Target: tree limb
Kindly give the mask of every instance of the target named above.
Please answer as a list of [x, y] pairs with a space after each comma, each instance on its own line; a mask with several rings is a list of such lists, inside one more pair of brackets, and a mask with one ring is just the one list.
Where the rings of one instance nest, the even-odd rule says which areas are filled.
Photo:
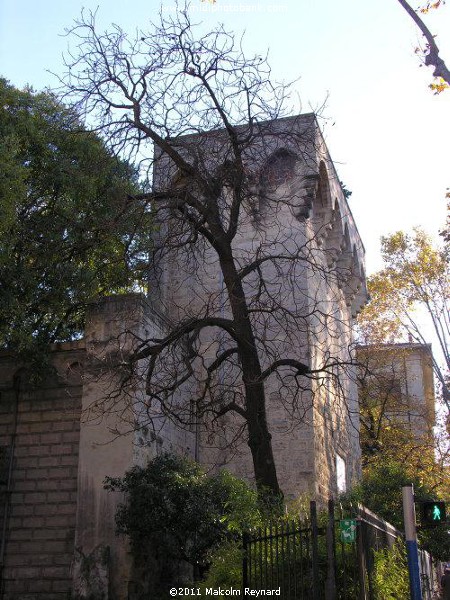
[[443, 59], [439, 55], [439, 49], [435, 41], [435, 38], [416, 11], [404, 0], [397, 0], [410, 16], [419, 28], [427, 42], [427, 52], [425, 55], [425, 65], [434, 67], [433, 76], [442, 78], [446, 83], [450, 85], [450, 71], [447, 67]]

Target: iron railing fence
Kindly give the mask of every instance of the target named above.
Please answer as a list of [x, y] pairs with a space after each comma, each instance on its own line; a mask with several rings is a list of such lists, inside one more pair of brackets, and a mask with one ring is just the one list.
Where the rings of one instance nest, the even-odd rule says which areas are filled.
[[[339, 526], [341, 520], [349, 517], [331, 499], [328, 503], [328, 511], [318, 519], [316, 503], [311, 501], [309, 517], [303, 521], [293, 520], [275, 524], [247, 533], [243, 536], [243, 587], [255, 590], [280, 590], [279, 596], [284, 600], [374, 600], [374, 552], [391, 547], [403, 534], [391, 525], [361, 505], [352, 507], [350, 517], [356, 521], [356, 537], [354, 542], [347, 543], [341, 538]], [[421, 574], [424, 600], [434, 600], [436, 591], [437, 580], [432, 558], [428, 553], [421, 552]]]
[[299, 522], [293, 521], [270, 526], [264, 529], [260, 529], [244, 536], [244, 576], [243, 587], [258, 590], [274, 590], [281, 588], [283, 592], [283, 597], [287, 600], [305, 600], [311, 597], [309, 588], [313, 579], [312, 566], [312, 537], [310, 528], [304, 527]]

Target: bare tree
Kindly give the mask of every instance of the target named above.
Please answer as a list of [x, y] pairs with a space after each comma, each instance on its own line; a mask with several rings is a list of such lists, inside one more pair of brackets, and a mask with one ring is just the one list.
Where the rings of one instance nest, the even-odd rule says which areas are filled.
[[269, 67], [264, 57], [245, 58], [239, 42], [221, 28], [196, 38], [186, 10], [166, 18], [150, 33], [138, 32], [132, 41], [116, 25], [111, 32], [98, 33], [92, 14], [81, 19], [69, 33], [78, 40], [77, 50], [67, 59], [66, 89], [83, 113], [93, 120], [114, 149], [137, 161], [153, 180], [153, 191], [147, 195], [158, 227], [153, 250], [152, 314], [160, 312], [161, 327], [139, 340], [130, 359], [132, 366], [146, 362], [148, 416], [154, 407], [181, 426], [187, 427], [235, 414], [233, 434], [238, 437], [246, 430], [257, 486], [280, 495], [267, 418], [268, 394], [291, 414], [303, 418], [309, 409], [304, 399], [311, 391], [310, 379], [315, 379], [341, 397], [348, 392], [337, 373], [342, 351], [351, 341], [348, 315], [341, 306], [361, 304], [365, 296], [362, 265], [356, 258], [355, 242], [343, 224], [352, 220], [344, 202], [340, 208], [331, 202], [327, 172], [344, 196], [319, 134], [315, 115], [283, 119], [289, 86], [271, 83]]

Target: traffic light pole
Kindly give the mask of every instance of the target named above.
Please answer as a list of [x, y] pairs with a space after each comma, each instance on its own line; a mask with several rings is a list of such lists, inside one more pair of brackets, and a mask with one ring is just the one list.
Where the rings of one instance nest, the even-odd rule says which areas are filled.
[[407, 553], [407, 557], [410, 586], [411, 600], [422, 600], [422, 596], [419, 567], [417, 537], [415, 516], [414, 495], [413, 484], [402, 487], [403, 506], [405, 533]]

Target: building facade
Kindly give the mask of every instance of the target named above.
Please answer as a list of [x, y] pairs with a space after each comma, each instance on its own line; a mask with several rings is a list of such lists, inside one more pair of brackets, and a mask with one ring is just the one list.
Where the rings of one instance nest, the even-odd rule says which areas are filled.
[[359, 395], [361, 406], [362, 439], [369, 455], [371, 451], [370, 446], [373, 445], [373, 452], [377, 451], [382, 440], [384, 428], [395, 427], [409, 433], [420, 443], [424, 444], [428, 441], [431, 455], [433, 452], [433, 430], [436, 419], [433, 359], [431, 344], [410, 343], [396, 343], [365, 345], [358, 346], [356, 355], [359, 366]]

